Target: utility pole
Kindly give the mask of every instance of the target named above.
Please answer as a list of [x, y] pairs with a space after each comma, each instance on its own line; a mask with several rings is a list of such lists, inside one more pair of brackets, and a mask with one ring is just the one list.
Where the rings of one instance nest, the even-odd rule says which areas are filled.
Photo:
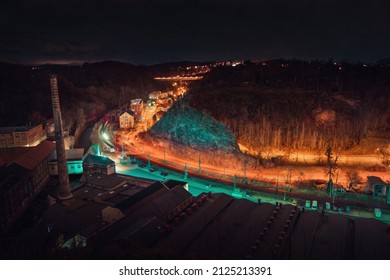
[[333, 197], [332, 202], [334, 206], [335, 200], [336, 193], [334, 189], [332, 187], [332, 195]]
[[164, 143], [164, 161], [162, 162], [166, 163], [166, 143]]
[[201, 163], [200, 152], [198, 155], [198, 172], [200, 175], [201, 171]]
[[243, 183], [246, 184], [247, 184], [246, 171], [246, 158], [244, 161], [244, 174]]
[[126, 156], [125, 157], [124, 147], [124, 143], [122, 139], [122, 148], [121, 159], [124, 160]]
[[289, 167], [288, 172], [286, 180], [287, 178], [287, 183], [290, 187], [291, 183], [291, 176], [292, 168], [290, 168]]
[[188, 180], [188, 169], [186, 164], [185, 162], [184, 169], [184, 179], [187, 180]]

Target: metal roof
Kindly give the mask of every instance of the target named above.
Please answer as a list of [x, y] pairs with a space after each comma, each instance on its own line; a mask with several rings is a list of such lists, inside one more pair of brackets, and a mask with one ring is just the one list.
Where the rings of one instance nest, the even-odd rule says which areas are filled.
[[40, 163], [46, 158], [48, 158], [52, 152], [55, 148], [55, 144], [53, 142], [47, 141], [43, 141], [38, 145], [34, 147], [28, 149], [27, 152], [16, 159], [13, 162], [22, 166], [30, 170], [32, 170]]
[[115, 162], [110, 159], [111, 158], [101, 156], [91, 155], [93, 154], [88, 154], [83, 161], [83, 164], [90, 165], [97, 165], [106, 167], [110, 165], [115, 165]]

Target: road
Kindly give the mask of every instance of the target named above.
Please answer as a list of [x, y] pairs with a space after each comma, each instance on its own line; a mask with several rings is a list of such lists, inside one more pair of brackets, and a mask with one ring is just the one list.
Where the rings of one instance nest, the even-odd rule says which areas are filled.
[[[324, 207], [326, 201], [332, 201], [327, 197], [314, 197], [311, 195], [304, 195], [292, 192], [287, 192], [285, 200], [282, 189], [277, 195], [274, 191], [269, 189], [261, 190], [257, 189], [253, 191], [247, 190], [250, 185], [236, 184], [236, 188], [233, 187], [233, 183], [221, 180], [217, 180], [200, 175], [196, 173], [190, 173], [187, 179], [184, 179], [183, 170], [174, 171], [160, 166], [156, 166], [152, 160], [150, 164], [151, 168], [147, 166], [147, 160], [144, 159], [144, 164], [139, 163], [130, 163], [122, 164], [117, 161], [121, 153], [117, 152], [108, 155], [117, 162], [117, 172], [121, 174], [151, 179], [154, 180], [163, 181], [171, 179], [188, 182], [189, 187], [188, 191], [194, 196], [198, 195], [205, 192], [220, 193], [224, 193], [234, 197], [246, 199], [256, 203], [260, 200], [263, 203], [267, 203], [276, 204], [276, 202], [286, 204], [293, 204], [293, 198], [297, 200], [299, 205], [305, 205], [305, 201], [315, 199]], [[337, 205], [344, 208], [342, 214], [352, 218], [360, 217], [367, 218], [375, 218], [371, 208], [367, 209], [366, 205], [355, 204], [348, 202], [344, 204], [336, 199]], [[381, 221], [390, 223], [390, 209], [383, 209]], [[330, 215], [341, 214], [336, 211], [326, 209], [325, 213]], [[345, 205], [350, 206], [351, 210], [345, 213]], [[166, 175], [161, 175], [162, 172], [166, 172]]]
[[[197, 158], [193, 160], [186, 160], [167, 153], [163, 146], [153, 146], [147, 145], [139, 139], [137, 132], [130, 132], [121, 136], [115, 144], [121, 147], [122, 140], [126, 145], [128, 154], [152, 165], [159, 166], [159, 168], [165, 168], [183, 174], [187, 168], [188, 177], [201, 179], [212, 185], [219, 184], [221, 189], [229, 185], [227, 193], [238, 196], [246, 196], [247, 193], [254, 193], [252, 200], [256, 201], [256, 194], [261, 198], [261, 193], [278, 197], [282, 200], [283, 196], [287, 196], [287, 200], [291, 203], [293, 198], [297, 199], [300, 205], [304, 205], [306, 200], [317, 200], [324, 208], [325, 202], [332, 202], [332, 198], [325, 196], [320, 196], [309, 193], [304, 193], [291, 187], [287, 192], [282, 186], [278, 188], [257, 181], [258, 177], [258, 172], [250, 171], [246, 171], [248, 183], [243, 183], [243, 171], [241, 170], [224, 168], [202, 163], [200, 172]], [[334, 201], [337, 206], [345, 209], [347, 205], [357, 210], [371, 210], [379, 205], [378, 203], [354, 201], [341, 199], [336, 196]], [[101, 126], [108, 135], [113, 136], [113, 132], [108, 123]], [[233, 193], [234, 177], [236, 175], [236, 182], [237, 190], [242, 194]], [[390, 205], [384, 204], [379, 204], [382, 209], [390, 208]]]
[[[327, 177], [322, 166], [316, 166], [313, 164], [318, 155], [307, 153], [301, 153], [297, 155], [291, 155], [287, 163], [283, 166], [268, 169], [256, 170], [248, 168], [245, 173], [248, 181], [261, 181], [271, 183], [275, 185], [284, 183], [289, 172], [290, 174], [290, 181], [294, 181], [312, 179], [318, 179], [327, 180]], [[123, 140], [127, 148], [127, 153], [141, 155], [147, 158], [150, 155], [151, 160], [180, 169], [184, 170], [185, 166], [191, 171], [195, 172], [199, 172], [199, 166], [198, 157], [191, 159], [184, 159], [169, 153], [169, 148], [164, 147], [165, 144], [151, 146], [140, 140], [137, 136], [137, 132], [131, 132], [120, 136], [116, 144], [119, 148]], [[224, 178], [233, 182], [233, 177], [236, 176], [238, 181], [244, 180], [244, 165], [234, 169], [223, 166], [217, 166], [205, 163], [201, 159], [200, 170], [202, 174], [212, 173], [212, 176], [218, 178]], [[345, 162], [351, 163], [356, 162], [364, 163], [364, 166], [374, 165], [378, 160], [376, 155], [358, 155], [354, 156], [341, 156], [339, 161], [343, 163], [343, 167], [347, 169]], [[347, 178], [341, 174], [335, 182], [340, 184], [348, 185]], [[363, 178], [370, 175], [368, 171], [363, 168], [359, 172]], [[384, 180], [390, 179], [390, 172], [385, 172], [381, 174]]]

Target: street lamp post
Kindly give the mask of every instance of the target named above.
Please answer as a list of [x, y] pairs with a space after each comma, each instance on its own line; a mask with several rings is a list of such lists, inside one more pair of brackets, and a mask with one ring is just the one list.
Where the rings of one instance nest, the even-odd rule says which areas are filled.
[[333, 206], [335, 204], [335, 200], [336, 192], [333, 187], [332, 189], [332, 200]]
[[166, 145], [164, 142], [164, 163], [166, 163]]
[[200, 175], [201, 171], [201, 163], [200, 152], [198, 155], [198, 172]]
[[246, 184], [247, 183], [246, 172], [246, 158], [244, 161], [244, 174], [243, 183]]
[[186, 164], [185, 162], [184, 169], [184, 179], [187, 180], [188, 178], [188, 169]]

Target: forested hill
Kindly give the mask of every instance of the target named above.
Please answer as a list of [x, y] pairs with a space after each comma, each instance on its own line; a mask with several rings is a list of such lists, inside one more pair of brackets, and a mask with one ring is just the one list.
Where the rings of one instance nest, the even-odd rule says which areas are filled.
[[240, 143], [261, 151], [266, 147], [323, 150], [329, 142], [335, 147], [345, 149], [358, 145], [368, 136], [390, 138], [390, 68], [387, 64], [375, 65], [356, 65], [343, 63], [289, 61], [281, 60], [255, 64], [250, 62], [234, 67], [220, 67], [213, 70], [200, 82], [192, 86], [189, 94], [191, 105], [201, 111], [205, 111], [231, 128]]
[[50, 74], [55, 73], [58, 78], [60, 98], [63, 117], [66, 125], [71, 127], [71, 130], [78, 126], [87, 119], [96, 115], [100, 115], [110, 109], [125, 105], [133, 98], [145, 98], [149, 92], [161, 88], [161, 84], [153, 79], [153, 75], [147, 67], [117, 62], [99, 62], [73, 66], [55, 65], [28, 66], [0, 63], [0, 92], [2, 99], [0, 107], [0, 126], [22, 125], [28, 122], [38, 123], [52, 116], [50, 89]]
[[205, 151], [210, 150], [214, 151], [219, 150], [227, 152], [230, 151], [236, 151], [238, 148], [235, 137], [232, 133], [226, 126], [212, 118], [208, 114], [204, 114], [186, 104], [186, 99], [181, 99], [175, 103], [162, 119], [155, 124], [150, 131], [151, 135], [164, 138], [184, 145], [191, 148], [203, 150]]

